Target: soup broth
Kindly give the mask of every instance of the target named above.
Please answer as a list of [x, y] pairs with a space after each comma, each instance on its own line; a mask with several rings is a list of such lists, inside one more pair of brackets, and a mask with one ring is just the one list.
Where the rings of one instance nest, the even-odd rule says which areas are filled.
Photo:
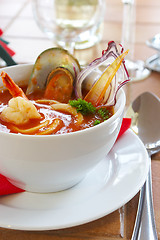
[[[15, 124], [11, 122], [4, 120], [1, 116], [2, 110], [8, 106], [8, 102], [12, 97], [8, 90], [4, 90], [0, 92], [0, 131], [7, 132], [23, 134], [35, 135], [54, 134], [62, 134], [81, 130], [92, 127], [102, 122], [110, 117], [114, 114], [114, 110], [113, 106], [108, 107], [104, 106], [99, 107], [94, 113], [84, 115], [80, 114], [77, 110], [77, 114], [71, 113], [67, 106], [72, 107], [68, 104], [65, 104], [66, 109], [56, 110], [55, 111], [54, 107], [57, 103], [56, 101], [48, 100], [44, 99], [44, 91], [37, 91], [27, 96], [29, 100], [33, 103], [36, 108], [41, 116], [40, 119], [30, 119], [27, 123], [21, 124]], [[55, 128], [52, 126], [55, 120], [59, 122]], [[23, 86], [22, 88], [25, 93], [27, 86]], [[105, 119], [103, 114], [100, 113], [105, 111], [106, 114]], [[76, 99], [72, 95], [72, 100]], [[54, 130], [47, 131], [52, 128]], [[36, 126], [40, 126], [37, 128], [36, 130]]]

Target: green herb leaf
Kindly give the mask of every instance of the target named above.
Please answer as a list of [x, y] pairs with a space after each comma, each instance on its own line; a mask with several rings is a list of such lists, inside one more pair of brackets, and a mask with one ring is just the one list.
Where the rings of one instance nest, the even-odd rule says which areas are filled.
[[109, 111], [105, 108], [99, 108], [101, 109], [97, 109], [99, 110], [97, 111], [100, 116], [101, 116], [104, 121], [108, 119], [109, 117]]
[[77, 112], [81, 112], [83, 114], [81, 115], [86, 115], [95, 113], [96, 109], [91, 103], [81, 99], [80, 97], [79, 99], [75, 100], [69, 100], [69, 103], [71, 106], [76, 108]]
[[93, 124], [94, 126], [100, 124], [101, 123], [100, 120], [96, 119], [94, 123]]

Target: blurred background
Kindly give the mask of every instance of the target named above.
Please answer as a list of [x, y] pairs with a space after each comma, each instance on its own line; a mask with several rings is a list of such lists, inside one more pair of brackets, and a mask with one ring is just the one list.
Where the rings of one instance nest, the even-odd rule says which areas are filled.
[[[44, 33], [40, 30], [33, 17], [32, 9], [30, 0], [0, 0], [0, 27], [3, 31], [3, 38], [10, 42], [9, 46], [17, 53], [14, 56], [15, 61], [19, 63], [28, 62], [33, 62], [39, 53], [43, 50], [56, 45], [50, 41]], [[156, 34], [160, 31], [160, 0], [137, 0], [136, 7], [136, 18], [135, 45], [134, 58], [139, 59], [145, 60], [155, 52], [155, 51], [147, 46], [145, 42]], [[87, 50], [88, 61], [93, 58], [92, 51], [94, 50], [94, 56], [101, 54], [101, 50], [106, 48], [108, 41], [113, 40], [117, 42], [121, 42], [122, 32], [123, 9], [123, 5], [121, 0], [104, 0], [106, 4], [106, 10], [105, 10], [103, 34], [101, 43], [92, 48], [85, 50], [82, 54], [82, 51], [76, 51], [75, 54], [78, 57], [83, 59]]]
[[[154, 36], [160, 32], [160, 0], [101, 0], [96, 0], [78, 1], [83, 5], [87, 4], [94, 5], [101, 4], [100, 13], [98, 13], [101, 18], [100, 36], [99, 41], [87, 48], [77, 49], [74, 50], [74, 56], [79, 60], [81, 64], [86, 64], [101, 56], [102, 50], [106, 49], [109, 41], [113, 40], [117, 43], [123, 43], [126, 48], [130, 47], [131, 60], [143, 60], [145, 65], [148, 58], [152, 57], [155, 54], [157, 54], [157, 49], [151, 47], [146, 44], [146, 41], [150, 41]], [[32, 7], [33, 3], [36, 5], [38, 1], [42, 4], [50, 4], [50, 0], [43, 1], [41, 0], [0, 0], [0, 28], [3, 32], [0, 37], [4, 40], [8, 42], [8, 47], [14, 50], [13, 59], [16, 63], [33, 63], [41, 52], [46, 49], [57, 45], [55, 39], [49, 39], [47, 34], [45, 34], [43, 28], [38, 21], [35, 21], [36, 17]], [[127, 91], [129, 102], [135, 97], [143, 91], [150, 90], [151, 79], [150, 72], [147, 72], [146, 76], [139, 80], [145, 80], [143, 81], [138, 81], [134, 85], [130, 83], [127, 88]], [[156, 71], [156, 80], [154, 80], [154, 87], [153, 92], [159, 96], [160, 81], [158, 81], [159, 71]], [[61, 4], [60, 9], [62, 9], [63, 4], [67, 2], [75, 5], [76, 1], [68, 0], [55, 1], [55, 4]], [[79, 6], [79, 13], [84, 13]], [[38, 8], [38, 15], [42, 14]], [[129, 45], [126, 41], [131, 41]], [[87, 14], [91, 13], [90, 9]], [[94, 22], [98, 22], [96, 18]], [[42, 19], [42, 25], [44, 22]], [[59, 36], [62, 36], [60, 32]]]
[[[158, 34], [160, 33], [160, 0], [73, 0], [54, 0], [59, 4], [70, 2], [73, 4], [78, 1], [85, 5], [87, 3], [92, 6], [93, 5], [102, 4], [99, 17], [103, 17], [100, 23], [100, 36], [99, 41], [87, 48], [74, 50], [75, 46], [72, 46], [74, 55], [82, 64], [86, 64], [101, 56], [103, 50], [107, 49], [108, 42], [113, 40], [118, 44], [123, 42], [125, 48], [130, 48], [131, 55], [130, 58], [133, 61], [142, 60], [145, 68], [148, 63], [152, 63], [152, 69], [147, 72], [146, 76], [136, 81], [131, 81], [125, 88], [127, 98], [127, 102], [126, 106], [138, 96], [145, 91], [149, 91], [155, 94], [160, 98], [160, 38]], [[49, 39], [47, 34], [38, 25], [33, 15], [32, 6], [33, 1], [29, 0], [0, 0], [0, 42], [0, 46], [6, 44], [14, 62], [18, 64], [25, 63], [33, 63], [39, 54], [46, 49], [57, 46], [55, 39]], [[78, 232], [76, 228], [71, 230], [70, 233], [78, 234], [78, 239], [82, 239], [85, 232], [84, 238], [93, 239], [93, 234], [95, 239], [110, 239], [111, 235], [113, 239], [131, 239], [132, 229], [130, 226], [134, 224], [134, 218], [136, 211], [137, 202], [135, 199], [119, 211], [112, 214], [110, 218], [105, 218], [101, 220], [96, 224], [84, 226]], [[160, 200], [159, 187], [160, 181], [159, 174], [160, 168], [159, 159], [159, 155], [155, 155], [152, 163], [154, 175], [153, 178], [153, 188], [156, 223], [159, 236], [160, 236]], [[14, 231], [6, 230], [6, 235], [2, 233], [5, 240], [7, 235], [12, 239], [23, 239], [21, 236], [28, 237], [28, 233]], [[127, 221], [129, 227], [125, 228], [127, 237], [123, 238], [124, 233], [123, 228]], [[57, 239], [61, 238], [61, 233], [63, 239], [63, 231], [57, 231], [58, 236]], [[43, 0], [40, 2], [49, 4], [52, 0]], [[0, 61], [0, 68], [6, 64], [2, 61]], [[68, 239], [68, 233], [66, 229], [64, 233], [67, 237], [64, 239]], [[0, 47], [0, 57], [2, 54], [2, 50]], [[88, 17], [91, 12], [88, 9]], [[79, 10], [78, 14], [84, 12]], [[91, 23], [93, 27], [97, 24]], [[33, 233], [31, 238], [36, 236]], [[151, 41], [155, 38], [155, 42]], [[47, 235], [52, 237], [50, 233]], [[121, 219], [122, 225], [120, 223]]]

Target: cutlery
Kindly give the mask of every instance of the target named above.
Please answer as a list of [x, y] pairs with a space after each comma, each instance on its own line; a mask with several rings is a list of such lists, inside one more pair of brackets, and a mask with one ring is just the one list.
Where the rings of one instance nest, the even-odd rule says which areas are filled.
[[152, 39], [146, 41], [146, 44], [150, 47], [158, 51], [160, 51], [160, 33], [156, 34]]
[[157, 53], [150, 57], [146, 60], [146, 67], [147, 67], [151, 70], [155, 71], [160, 72], [160, 52]]
[[155, 71], [160, 72], [160, 33], [157, 34], [152, 38], [146, 41], [146, 45], [151, 48], [156, 50], [157, 52], [156, 54], [150, 57], [146, 60], [146, 67], [151, 70]]
[[[149, 92], [145, 92], [135, 99], [128, 109], [125, 117], [131, 117], [132, 121], [131, 125], [131, 129], [137, 134], [142, 141], [148, 153], [149, 159], [154, 154], [160, 151], [160, 99], [151, 93]], [[158, 240], [156, 229], [153, 205], [152, 190], [151, 169], [151, 165], [150, 163], [149, 172], [146, 181], [142, 188], [140, 192], [139, 202], [138, 207], [136, 219], [132, 236], [131, 240]]]

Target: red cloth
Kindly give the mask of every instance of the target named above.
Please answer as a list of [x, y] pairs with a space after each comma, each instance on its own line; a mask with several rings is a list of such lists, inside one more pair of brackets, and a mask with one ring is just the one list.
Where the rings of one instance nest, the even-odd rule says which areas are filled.
[[[25, 191], [13, 185], [8, 181], [6, 177], [0, 174], [0, 195], [4, 195], [16, 193], [23, 192]], [[117, 139], [128, 129], [129, 129], [129, 128], [131, 124], [131, 119], [129, 118], [123, 118], [123, 119], [120, 131], [118, 136]]]
[[1, 28], [0, 31], [0, 37], [3, 33], [2, 29]]
[[131, 118], [123, 118], [122, 123], [119, 134], [118, 135], [117, 139], [128, 129], [130, 128], [131, 122]]
[[22, 192], [25, 191], [15, 186], [8, 181], [6, 177], [0, 174], [0, 195], [5, 195], [15, 193]]
[[10, 56], [12, 56], [16, 53], [14, 51], [7, 46], [4, 42], [0, 40], [0, 44], [6, 51]]
[[[11, 56], [15, 55], [15, 52], [7, 46], [7, 44], [0, 40], [0, 45], [5, 49], [7, 53]], [[2, 29], [1, 28], [0, 31], [0, 37], [3, 33]]]

